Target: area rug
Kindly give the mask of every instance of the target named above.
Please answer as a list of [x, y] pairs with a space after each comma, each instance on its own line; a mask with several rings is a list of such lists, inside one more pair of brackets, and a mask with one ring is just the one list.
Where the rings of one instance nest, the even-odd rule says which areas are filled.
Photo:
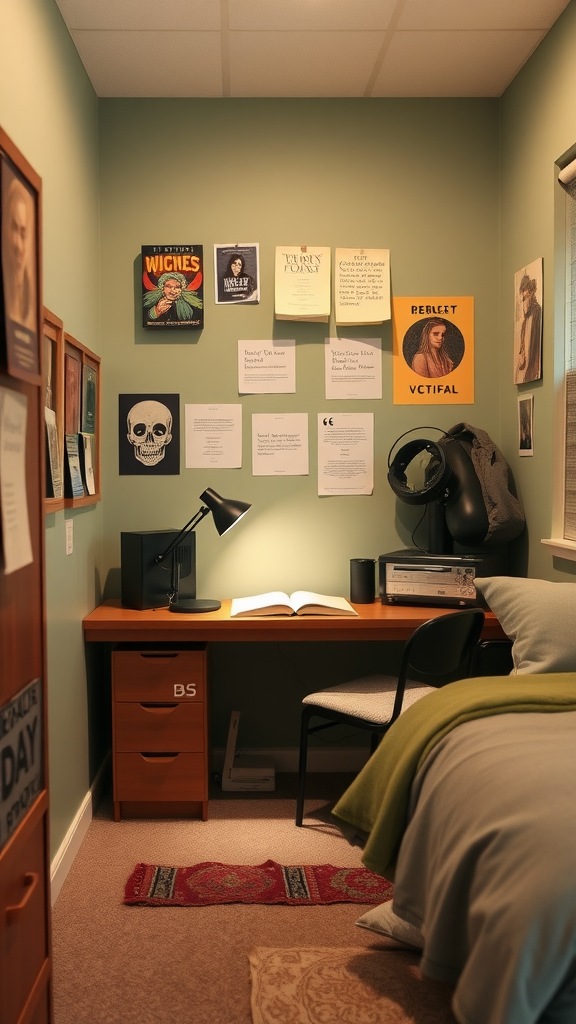
[[443, 984], [423, 977], [418, 968], [418, 954], [399, 949], [319, 948], [270, 948], [258, 947], [249, 954], [251, 973], [251, 1004], [253, 1024], [457, 1024], [450, 1009], [451, 989]]
[[190, 867], [173, 867], [138, 863], [126, 885], [124, 903], [152, 906], [202, 906], [227, 903], [313, 905], [348, 902], [352, 903], [377, 904], [392, 899], [393, 888], [390, 882], [362, 867], [340, 868], [328, 864], [312, 866], [284, 866], [270, 860], [258, 866], [228, 865], [217, 862], [203, 862]]

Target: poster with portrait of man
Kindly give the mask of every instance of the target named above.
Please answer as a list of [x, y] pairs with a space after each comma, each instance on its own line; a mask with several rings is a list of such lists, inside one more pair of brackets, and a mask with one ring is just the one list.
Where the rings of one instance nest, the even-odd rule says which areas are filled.
[[543, 259], [539, 258], [518, 271], [514, 276], [514, 301], [515, 305], [514, 334], [514, 384], [520, 384], [540, 379], [542, 375], [542, 308], [543, 286]]
[[19, 378], [36, 382], [40, 371], [38, 332], [38, 235], [37, 194], [27, 181], [19, 174], [3, 154], [0, 163], [0, 192], [1, 196], [0, 225], [1, 308], [6, 348], [6, 365], [9, 373]]
[[173, 330], [191, 329], [200, 330], [204, 327], [203, 268], [203, 245], [146, 245], [141, 248], [142, 266], [142, 327], [156, 330], [166, 328]]

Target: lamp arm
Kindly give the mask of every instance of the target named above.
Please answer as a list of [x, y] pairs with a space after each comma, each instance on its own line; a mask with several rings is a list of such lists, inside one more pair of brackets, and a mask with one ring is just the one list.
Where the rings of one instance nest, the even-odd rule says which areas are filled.
[[210, 513], [210, 509], [205, 506], [201, 507], [178, 534], [163, 553], [155, 557], [154, 561], [161, 565], [178, 544], [184, 535], [194, 530], [204, 517]]

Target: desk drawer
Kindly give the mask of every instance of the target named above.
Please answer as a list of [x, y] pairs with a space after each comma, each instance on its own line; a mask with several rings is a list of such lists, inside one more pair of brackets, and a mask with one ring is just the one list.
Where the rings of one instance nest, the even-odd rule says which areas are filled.
[[175, 750], [184, 752], [203, 751], [205, 747], [204, 704], [198, 703], [161, 705], [121, 702], [115, 704], [115, 750], [124, 752], [157, 751]]
[[115, 761], [114, 800], [119, 801], [156, 801], [160, 800], [201, 801], [207, 799], [207, 774], [205, 768], [205, 754], [188, 752], [159, 755], [123, 752], [118, 752]]
[[203, 701], [205, 694], [205, 650], [193, 650], [191, 651], [145, 651], [114, 651], [112, 655], [112, 671], [115, 700], [144, 702], [161, 701]]

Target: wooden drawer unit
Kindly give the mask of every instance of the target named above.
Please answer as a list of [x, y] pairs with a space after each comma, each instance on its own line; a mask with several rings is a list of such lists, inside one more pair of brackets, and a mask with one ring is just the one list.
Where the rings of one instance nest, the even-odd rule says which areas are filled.
[[178, 649], [160, 645], [142, 645], [138, 647], [126, 644], [112, 652], [113, 724], [113, 771], [114, 817], [118, 822], [123, 814], [146, 813], [157, 815], [165, 804], [167, 815], [180, 805], [187, 813], [196, 804], [204, 821], [207, 817], [208, 783], [208, 762], [206, 656], [205, 645], [197, 644]]

